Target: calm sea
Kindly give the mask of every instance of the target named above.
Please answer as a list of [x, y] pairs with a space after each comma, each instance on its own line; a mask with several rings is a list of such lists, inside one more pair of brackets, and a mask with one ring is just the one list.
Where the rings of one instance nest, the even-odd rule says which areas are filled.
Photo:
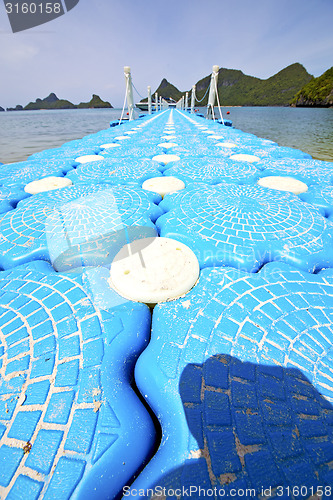
[[[118, 119], [121, 113], [119, 109], [36, 111], [0, 112], [0, 162], [7, 163], [24, 160], [32, 153], [58, 146], [68, 141], [73, 140], [109, 127], [110, 121]], [[224, 118], [230, 119], [235, 127], [258, 136], [270, 139], [284, 146], [295, 147], [311, 154], [314, 158], [333, 162], [333, 108], [325, 109], [258, 107], [232, 107], [223, 109]]]

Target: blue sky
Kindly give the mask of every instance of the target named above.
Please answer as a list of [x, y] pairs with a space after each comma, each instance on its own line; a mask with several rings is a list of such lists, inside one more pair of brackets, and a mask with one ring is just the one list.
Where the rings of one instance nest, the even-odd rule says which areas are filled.
[[40, 27], [14, 34], [11, 30], [4, 6], [0, 3], [0, 105], [4, 107], [20, 104], [24, 105], [38, 97], [44, 97], [53, 91], [61, 98], [66, 98], [75, 103], [89, 100], [94, 92], [118, 107], [122, 106], [124, 91], [123, 65], [131, 65], [134, 84], [139, 91], [145, 97], [147, 85], [151, 85], [154, 91], [164, 76], [181, 90], [187, 90], [199, 79], [210, 73], [213, 64], [228, 68], [240, 69], [247, 74], [266, 79], [293, 62], [300, 62], [313, 76], [318, 76], [333, 65], [333, 0], [80, 0], [79, 4], [65, 15]]

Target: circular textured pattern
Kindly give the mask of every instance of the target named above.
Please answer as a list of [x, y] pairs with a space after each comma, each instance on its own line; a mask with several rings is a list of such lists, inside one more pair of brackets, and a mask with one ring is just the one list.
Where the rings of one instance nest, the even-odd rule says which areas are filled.
[[308, 190], [308, 186], [304, 183], [296, 179], [291, 177], [273, 176], [269, 176], [267, 177], [259, 178], [258, 185], [272, 189], [291, 192], [295, 194], [300, 194], [305, 192]]
[[294, 177], [308, 184], [332, 185], [333, 180], [332, 169], [332, 164], [333, 163], [310, 159], [296, 159], [292, 158], [276, 159], [269, 158], [261, 162], [261, 169], [267, 175], [285, 176], [286, 175]]
[[71, 247], [123, 229], [134, 224], [139, 226], [154, 227], [151, 220], [155, 220], [161, 214], [161, 210], [153, 202], [160, 199], [159, 196], [139, 189], [135, 190], [126, 186], [108, 186], [107, 184], [83, 185], [38, 194], [28, 199], [22, 201], [17, 209], [6, 214], [0, 219], [2, 230], [2, 238], [0, 242], [0, 262], [2, 267], [6, 268], [38, 258], [54, 261]]
[[230, 159], [236, 161], [247, 162], [252, 163], [260, 161], [260, 159], [258, 156], [246, 154], [237, 154], [230, 156]]
[[155, 154], [159, 152], [159, 148], [157, 148], [157, 144], [152, 145], [146, 141], [142, 143], [138, 141], [132, 142], [122, 143], [120, 149], [107, 149], [102, 151], [103, 157], [107, 160], [110, 158], [126, 158], [130, 162], [137, 159], [141, 158], [143, 159], [152, 158]]
[[187, 178], [188, 181], [195, 181], [216, 183], [225, 180], [233, 182], [248, 182], [252, 180], [254, 181], [257, 179], [258, 173], [257, 169], [249, 163], [238, 163], [232, 164], [228, 159], [214, 156], [213, 157], [197, 158], [198, 159], [189, 157], [182, 159], [166, 171], [166, 175], [181, 175]]
[[[6, 498], [19, 498], [36, 499], [43, 496], [54, 498], [70, 499], [75, 489], [78, 496], [90, 498], [88, 482], [93, 482], [94, 492], [98, 498], [116, 497], [121, 489], [122, 481], [126, 482], [145, 458], [153, 444], [151, 422], [140, 402], [134, 395], [129, 383], [131, 369], [127, 357], [137, 357], [144, 346], [149, 334], [146, 308], [138, 304], [122, 304], [121, 311], [110, 304], [101, 312], [89, 286], [96, 279], [102, 289], [101, 283], [106, 282], [107, 270], [98, 270], [96, 275], [73, 277], [57, 274], [45, 263], [39, 263], [1, 273], [0, 288], [0, 359], [1, 363], [0, 384], [1, 389], [0, 408], [1, 427], [0, 454], [3, 465], [1, 471], [1, 497]], [[119, 459], [127, 463], [128, 472], [114, 480], [104, 481], [108, 470], [118, 470]], [[127, 417], [128, 411], [137, 423], [134, 427]], [[113, 365], [112, 375], [109, 370], [109, 362]], [[121, 352], [117, 346], [117, 342], [122, 343]], [[124, 378], [123, 365], [128, 373]], [[121, 381], [119, 390], [116, 386]]]
[[47, 177], [30, 183], [25, 186], [24, 191], [30, 194], [35, 194], [46, 191], [58, 189], [66, 187], [72, 185], [72, 181], [68, 178], [62, 177], [54, 177], [50, 176], [52, 177]]
[[252, 191], [244, 186], [238, 196], [227, 192], [223, 189], [202, 186], [185, 190], [167, 197], [161, 203], [161, 208], [169, 212], [156, 221], [162, 236], [175, 235], [199, 254], [200, 265], [238, 265], [247, 270], [256, 270], [267, 258], [271, 260], [276, 259], [290, 260], [301, 267], [310, 270], [315, 265], [321, 266], [330, 255], [325, 253], [325, 245], [330, 245], [330, 228], [328, 222], [312, 207], [299, 201], [296, 197], [291, 196], [287, 203], [270, 193], [264, 199], [260, 194], [255, 199]]
[[138, 241], [124, 247], [116, 256], [110, 270], [110, 284], [121, 295], [132, 300], [152, 304], [181, 296], [192, 288], [199, 276], [199, 264], [193, 252], [187, 247], [178, 241], [167, 238], [151, 238]]
[[[333, 451], [333, 419], [332, 346], [329, 340], [333, 334], [333, 275], [331, 270], [315, 275], [301, 272], [291, 266], [270, 263], [258, 273], [248, 274], [230, 269], [207, 269], [202, 271], [198, 285], [182, 299], [156, 306], [151, 343], [136, 365], [136, 379], [139, 389], [158, 413], [162, 426], [165, 431], [163, 453], [158, 453], [133, 487], [152, 486], [188, 487], [188, 483], [207, 489], [216, 485], [222, 489], [219, 499], [231, 492], [230, 488], [270, 488], [304, 486], [310, 491], [318, 485], [332, 486], [333, 473], [330, 467]], [[323, 498], [331, 498], [331, 489], [327, 489]], [[167, 472], [161, 477], [161, 469]]]
[[143, 183], [142, 188], [151, 191], [155, 192], [161, 195], [162, 199], [166, 194], [184, 189], [185, 187], [185, 183], [179, 179], [175, 177], [169, 176], [171, 177], [159, 177], [148, 179]]
[[83, 163], [81, 164], [97, 161], [101, 161], [104, 157], [100, 155], [86, 155], [78, 157], [74, 160], [78, 163]]
[[21, 162], [1, 166], [0, 179], [0, 183], [6, 185], [15, 185], [24, 187], [26, 184], [44, 176], [61, 176], [73, 169], [74, 160], [37, 160]]
[[75, 170], [67, 175], [74, 183], [76, 180], [85, 181], [106, 181], [114, 179], [126, 181], [144, 180], [148, 177], [161, 174], [156, 165], [153, 161], [145, 158], [129, 158], [129, 159], [122, 157], [119, 158], [115, 155], [110, 157], [109, 156], [103, 161], [90, 163], [80, 166]]
[[151, 159], [161, 164], [166, 165], [169, 163], [174, 162], [180, 160], [180, 157], [176, 155], [169, 154], [165, 155], [161, 154], [163, 155], [156, 155]]

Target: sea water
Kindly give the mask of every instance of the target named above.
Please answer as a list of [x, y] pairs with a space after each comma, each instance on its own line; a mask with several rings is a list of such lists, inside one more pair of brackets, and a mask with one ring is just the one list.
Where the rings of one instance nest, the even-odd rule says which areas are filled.
[[[71, 140], [81, 138], [87, 135], [109, 127], [110, 122], [119, 118], [121, 114], [121, 109], [87, 109], [83, 110], [53, 110], [0, 112], [0, 163], [10, 163], [27, 159], [29, 155], [42, 150], [59, 146]], [[292, 108], [270, 107], [226, 107], [222, 109], [223, 118], [231, 120], [236, 128], [274, 141], [283, 146], [288, 146], [300, 149], [308, 153], [314, 158], [333, 162], [333, 108]], [[204, 109], [200, 107], [200, 112], [205, 113]]]

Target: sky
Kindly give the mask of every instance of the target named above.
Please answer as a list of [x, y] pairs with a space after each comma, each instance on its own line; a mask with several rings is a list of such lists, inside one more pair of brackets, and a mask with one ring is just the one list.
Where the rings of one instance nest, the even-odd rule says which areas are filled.
[[333, 0], [80, 0], [77, 6], [63, 16], [41, 26], [17, 33], [12, 33], [4, 5], [0, 0], [0, 107], [24, 105], [38, 97], [44, 98], [51, 92], [76, 104], [82, 101], [89, 101], [93, 92], [116, 107], [121, 107], [124, 99], [125, 87], [123, 67], [127, 65], [131, 67], [134, 84], [140, 95], [133, 93], [136, 101], [147, 95], [147, 84], [155, 91], [164, 76], [180, 90], [189, 90], [197, 81], [210, 73], [213, 65], [240, 70], [246, 74], [266, 79], [290, 64], [300, 62], [313, 76], [318, 76], [333, 65]]

